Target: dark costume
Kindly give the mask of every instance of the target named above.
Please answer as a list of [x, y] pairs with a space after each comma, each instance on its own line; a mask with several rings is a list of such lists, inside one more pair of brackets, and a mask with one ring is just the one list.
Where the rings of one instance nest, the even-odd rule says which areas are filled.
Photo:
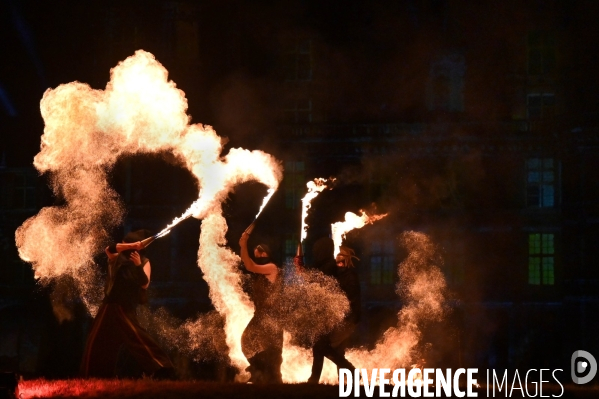
[[[251, 375], [250, 382], [257, 383], [282, 383], [282, 377], [280, 369], [282, 363], [283, 331], [277, 320], [276, 313], [277, 307], [275, 302], [282, 287], [280, 275], [272, 284], [265, 275], [252, 272], [251, 279], [251, 292], [250, 296], [255, 306], [255, 314], [243, 332], [241, 339], [242, 351], [251, 365], [246, 369]], [[258, 258], [255, 263], [260, 264], [270, 263], [269, 258]]]
[[[140, 266], [135, 266], [129, 258], [130, 251], [122, 251], [115, 260], [109, 262], [109, 275], [106, 286], [104, 300], [93, 323], [87, 341], [81, 366], [81, 374], [85, 377], [114, 377], [117, 372], [117, 362], [121, 348], [125, 347], [137, 362], [145, 374], [165, 377], [172, 376], [173, 366], [167, 355], [163, 352], [149, 335], [146, 330], [141, 327], [137, 319], [136, 311], [137, 305], [144, 302], [146, 297], [144, 286], [149, 282], [143, 268], [148, 259], [142, 256]], [[108, 250], [113, 253], [117, 253], [114, 245]]]
[[315, 265], [325, 274], [333, 276], [338, 282], [340, 287], [347, 297], [350, 303], [350, 309], [344, 320], [331, 331], [318, 339], [312, 349], [313, 355], [312, 371], [308, 383], [318, 383], [323, 368], [324, 356], [328, 358], [340, 368], [354, 369], [353, 365], [345, 358], [345, 345], [360, 321], [361, 311], [360, 284], [358, 275], [354, 267], [347, 266], [343, 267], [338, 267], [333, 256], [334, 247], [333, 240], [329, 238], [319, 239], [314, 245], [313, 252]]

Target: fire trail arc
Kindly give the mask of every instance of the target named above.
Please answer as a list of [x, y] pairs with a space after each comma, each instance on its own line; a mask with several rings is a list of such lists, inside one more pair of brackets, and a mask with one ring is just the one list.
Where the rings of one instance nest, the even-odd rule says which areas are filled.
[[[45, 123], [40, 152], [34, 157], [34, 165], [40, 173], [51, 174], [54, 194], [64, 199], [64, 205], [46, 207], [24, 222], [14, 234], [20, 258], [31, 263], [36, 278], [43, 284], [64, 276], [71, 276], [90, 313], [94, 314], [101, 298], [102, 286], [94, 258], [108, 238], [108, 232], [122, 223], [125, 212], [123, 202], [108, 182], [108, 176], [118, 159], [140, 153], [171, 153], [196, 179], [200, 189], [198, 198], [182, 216], [177, 218], [155, 237], [165, 236], [177, 223], [191, 216], [202, 220], [197, 262], [210, 289], [210, 297], [216, 310], [223, 316], [228, 355], [242, 376], [248, 363], [241, 351], [241, 335], [253, 314], [254, 306], [241, 288], [240, 259], [227, 245], [225, 236], [228, 228], [221, 206], [237, 184], [252, 181], [264, 184], [272, 195], [282, 179], [282, 164], [271, 155], [261, 151], [233, 148], [223, 155], [224, 140], [209, 126], [190, 123], [185, 95], [168, 77], [168, 72], [150, 53], [140, 50], [111, 69], [111, 78], [103, 91], [79, 82], [67, 83], [45, 92], [40, 104], [41, 113]], [[359, 350], [350, 351], [347, 356], [358, 368], [371, 367], [376, 364], [406, 364], [414, 355], [413, 351], [419, 339], [419, 320], [440, 313], [444, 281], [436, 265], [422, 264], [419, 253], [432, 250], [426, 236], [414, 234], [403, 239], [414, 257], [399, 272], [408, 284], [409, 299], [414, 303], [426, 294], [424, 306], [407, 306], [398, 313], [398, 326], [388, 330], [373, 351]], [[310, 373], [311, 356], [308, 350], [294, 346], [286, 333], [282, 371], [284, 382], [304, 382]], [[330, 362], [325, 368], [322, 381], [335, 383], [337, 376]], [[371, 221], [355, 215], [349, 217], [362, 226]], [[269, 201], [266, 197], [256, 219]]]

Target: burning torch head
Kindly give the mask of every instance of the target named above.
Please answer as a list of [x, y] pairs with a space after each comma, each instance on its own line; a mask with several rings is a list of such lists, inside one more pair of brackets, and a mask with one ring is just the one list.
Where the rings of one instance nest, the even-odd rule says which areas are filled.
[[350, 248], [345, 246], [340, 246], [339, 252], [336, 256], [336, 262], [338, 266], [343, 267], [347, 266], [354, 267], [352, 259], [360, 260], [355, 254], [354, 250]]

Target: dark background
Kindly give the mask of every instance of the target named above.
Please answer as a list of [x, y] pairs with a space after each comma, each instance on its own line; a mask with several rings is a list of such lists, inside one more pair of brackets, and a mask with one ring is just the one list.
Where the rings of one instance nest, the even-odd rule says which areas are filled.
[[[599, 233], [599, 107], [598, 4], [593, 1], [515, 1], [417, 0], [360, 2], [282, 1], [34, 1], [0, 0], [0, 241], [0, 311], [2, 338], [0, 358], [5, 367], [34, 375], [61, 377], [75, 375], [89, 320], [65, 280], [62, 291], [34, 283], [30, 266], [18, 259], [13, 231], [39, 208], [58, 202], [32, 165], [44, 129], [38, 103], [46, 89], [77, 80], [104, 89], [111, 68], [140, 48], [150, 52], [168, 69], [170, 77], [187, 95], [192, 122], [212, 125], [220, 136], [229, 137], [228, 147], [261, 149], [284, 161], [285, 179], [261, 219], [254, 237], [270, 244], [280, 262], [294, 255], [299, 234], [300, 204], [308, 179], [337, 176], [338, 186], [318, 197], [309, 216], [309, 237], [304, 246], [309, 261], [312, 241], [329, 233], [330, 224], [361, 208], [389, 212], [388, 218], [346, 237], [358, 253], [365, 316], [353, 344], [369, 346], [391, 324], [402, 305], [394, 292], [395, 266], [406, 256], [396, 240], [401, 231], [416, 230], [429, 234], [445, 258], [443, 269], [450, 288], [448, 317], [444, 323], [428, 326], [422, 341], [424, 355], [430, 367], [531, 368], [561, 368], [567, 371], [571, 353], [580, 348], [599, 356], [599, 263], [595, 248]], [[123, 231], [114, 231], [116, 241], [131, 228], [146, 226], [158, 231], [197, 197], [197, 186], [188, 172], [159, 155], [123, 158], [112, 171], [112, 185], [121, 195], [128, 211]], [[199, 220], [188, 220], [149, 250], [153, 260], [152, 307], [165, 306], [181, 318], [211, 309], [207, 288], [195, 263]], [[225, 206], [231, 246], [236, 250], [239, 234], [252, 219], [265, 191], [259, 184], [243, 184]], [[65, 305], [71, 315], [63, 320], [55, 318], [56, 300]], [[196, 369], [205, 378], [226, 378], [225, 374]]]

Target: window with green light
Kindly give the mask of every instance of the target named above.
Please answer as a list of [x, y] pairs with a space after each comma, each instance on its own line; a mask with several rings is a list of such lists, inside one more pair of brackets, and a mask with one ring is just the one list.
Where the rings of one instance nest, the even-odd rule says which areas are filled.
[[370, 262], [370, 283], [374, 285], [387, 284], [391, 284], [394, 282], [395, 266], [395, 249], [393, 240], [384, 240], [379, 241], [373, 241], [371, 245]]
[[528, 235], [529, 246], [528, 277], [528, 283], [531, 285], [554, 285], [555, 281], [554, 264], [555, 261], [554, 234], [538, 233], [534, 233]]

